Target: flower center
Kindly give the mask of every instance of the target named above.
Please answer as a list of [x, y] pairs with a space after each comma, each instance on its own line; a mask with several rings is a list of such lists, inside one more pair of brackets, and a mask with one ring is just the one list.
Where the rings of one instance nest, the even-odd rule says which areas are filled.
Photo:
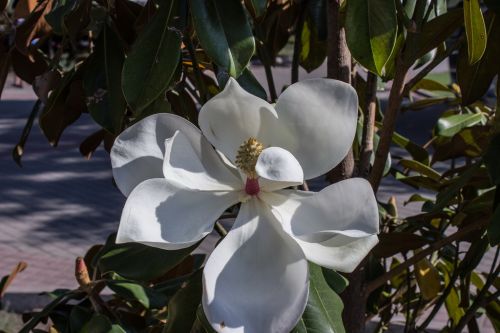
[[259, 156], [264, 148], [263, 144], [256, 139], [252, 137], [242, 143], [238, 150], [235, 162], [236, 166], [240, 168], [247, 176], [245, 187], [245, 192], [249, 195], [253, 196], [258, 194], [260, 190], [258, 179], [255, 169], [256, 164]]
[[256, 179], [257, 175], [255, 171], [255, 166], [257, 162], [259, 156], [264, 148], [262, 144], [256, 139], [251, 137], [247, 140], [241, 144], [237, 152], [235, 163], [248, 177]]

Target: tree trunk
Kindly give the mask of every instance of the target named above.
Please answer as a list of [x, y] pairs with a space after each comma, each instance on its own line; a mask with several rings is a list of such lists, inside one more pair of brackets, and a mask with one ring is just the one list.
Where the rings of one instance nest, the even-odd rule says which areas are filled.
[[[327, 71], [328, 77], [346, 82], [351, 84], [351, 57], [348, 47], [347, 49], [345, 30], [342, 24], [343, 20], [341, 16], [340, 7], [340, 0], [328, 0], [328, 56]], [[349, 280], [349, 285], [341, 295], [344, 304], [343, 321], [346, 332], [353, 333], [359, 333], [364, 332], [365, 326], [365, 322], [366, 300], [363, 292], [366, 282], [364, 265], [362, 264], [355, 271], [347, 276]], [[327, 178], [331, 183], [337, 182], [352, 177], [354, 170], [354, 160], [352, 148], [343, 161], [336, 167], [328, 173]]]
[[[343, 81], [350, 84], [351, 82], [351, 55], [346, 43], [345, 29], [342, 25], [342, 21], [340, 10], [340, 0], [328, 0], [328, 22], [327, 77]], [[328, 173], [327, 178], [332, 184], [344, 179], [351, 178], [354, 171], [354, 160], [352, 150], [350, 150], [344, 160], [336, 167]]]

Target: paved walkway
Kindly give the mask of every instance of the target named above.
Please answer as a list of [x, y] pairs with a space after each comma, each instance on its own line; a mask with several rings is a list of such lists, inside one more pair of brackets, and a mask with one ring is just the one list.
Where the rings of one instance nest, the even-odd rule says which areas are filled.
[[[100, 148], [89, 161], [84, 159], [77, 149], [83, 139], [97, 129], [88, 115], [84, 115], [64, 133], [57, 148], [51, 148], [35, 123], [23, 157], [23, 168], [19, 168], [11, 159], [11, 151], [17, 141], [34, 102], [35, 97], [28, 87], [17, 89], [10, 87], [9, 80], [0, 103], [0, 276], [7, 274], [19, 260], [28, 262], [28, 268], [18, 276], [9, 289], [10, 295], [31, 294], [58, 288], [74, 288], [73, 265], [75, 256], [82, 256], [91, 245], [104, 242], [108, 234], [116, 230], [125, 198], [112, 184], [109, 155]], [[430, 128], [422, 129], [421, 124], [432, 124], [439, 114], [436, 110], [404, 114], [399, 121], [398, 130], [404, 134], [409, 135], [419, 143], [424, 143], [430, 133]], [[383, 183], [379, 197], [385, 201], [389, 194], [396, 195], [402, 214], [415, 214], [419, 209], [418, 205], [400, 206], [414, 190], [388, 179]], [[289, 69], [277, 68], [275, 72], [278, 90], [288, 82]], [[302, 77], [323, 76], [325, 68], [307, 75], [302, 72]], [[256, 68], [256, 77], [265, 83], [262, 69]], [[439, 316], [434, 326], [441, 325], [445, 316]], [[485, 267], [491, 260], [491, 255], [482, 260]], [[18, 302], [12, 304], [13, 308], [26, 306]], [[41, 304], [46, 300], [40, 299]]]

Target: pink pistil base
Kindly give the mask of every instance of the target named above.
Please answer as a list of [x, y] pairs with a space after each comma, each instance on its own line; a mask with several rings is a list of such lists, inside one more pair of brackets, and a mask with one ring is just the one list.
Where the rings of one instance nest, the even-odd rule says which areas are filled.
[[245, 186], [245, 192], [249, 195], [253, 196], [257, 195], [260, 191], [260, 187], [257, 178], [247, 178]]

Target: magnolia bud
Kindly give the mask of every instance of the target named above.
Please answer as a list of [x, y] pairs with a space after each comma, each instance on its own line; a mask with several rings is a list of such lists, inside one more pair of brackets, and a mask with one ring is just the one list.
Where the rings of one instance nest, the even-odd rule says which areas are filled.
[[76, 280], [77, 280], [80, 287], [87, 287], [91, 282], [87, 267], [85, 262], [83, 258], [82, 257], [78, 257], [76, 258], [75, 267], [75, 274]]

